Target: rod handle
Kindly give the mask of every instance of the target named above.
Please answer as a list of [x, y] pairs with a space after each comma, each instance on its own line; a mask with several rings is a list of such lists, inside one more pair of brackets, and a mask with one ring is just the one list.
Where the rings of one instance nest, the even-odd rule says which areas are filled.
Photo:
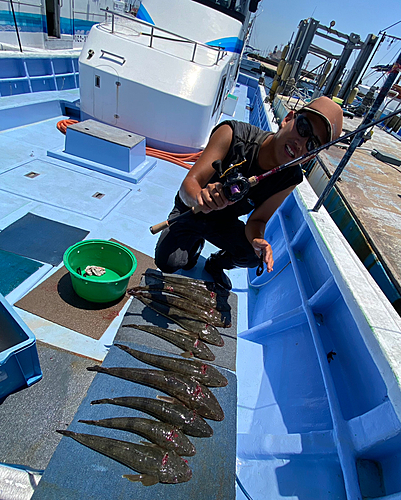
[[169, 221], [167, 220], [165, 221], [152, 226], [149, 228], [151, 233], [154, 235], [158, 233], [163, 230], [169, 226]]
[[[173, 223], [179, 218], [184, 216], [188, 214], [188, 212], [184, 212], [184, 213], [179, 215], [173, 219], [162, 222], [150, 227], [150, 232], [154, 235], [158, 233], [168, 227]], [[197, 206], [191, 208], [191, 211], [195, 214], [200, 213], [201, 209], [198, 204]]]

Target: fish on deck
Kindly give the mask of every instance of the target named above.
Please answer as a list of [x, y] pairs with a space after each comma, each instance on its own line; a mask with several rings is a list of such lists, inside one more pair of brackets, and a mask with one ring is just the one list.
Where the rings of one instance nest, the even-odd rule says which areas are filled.
[[143, 362], [164, 370], [176, 372], [195, 379], [206, 386], [211, 387], [225, 387], [228, 383], [227, 379], [215, 368], [213, 366], [194, 360], [185, 360], [177, 358], [147, 353], [133, 349], [125, 345], [119, 344], [115, 344], [117, 347], [126, 352], [135, 358]]
[[86, 369], [88, 370], [106, 374], [158, 389], [181, 401], [189, 408], [196, 411], [200, 416], [208, 419], [220, 421], [224, 419], [224, 413], [217, 399], [209, 389], [195, 380], [180, 374], [169, 371], [154, 370], [122, 367], [113, 367], [107, 368], [96, 365]]
[[207, 345], [200, 340], [197, 334], [184, 330], [176, 330], [168, 329], [153, 325], [123, 324], [122, 327], [128, 328], [132, 328], [146, 332], [157, 336], [175, 345], [184, 351], [180, 356], [187, 357], [195, 357], [204, 360], [211, 361], [215, 361], [215, 356], [208, 347]]
[[131, 288], [128, 293], [136, 297], [141, 296], [160, 303], [175, 307], [189, 313], [192, 316], [198, 317], [200, 321], [204, 321], [216, 327], [228, 328], [231, 327], [231, 320], [220, 312], [213, 306], [208, 304], [202, 295], [199, 300], [194, 300], [196, 294], [192, 294], [192, 298], [177, 296], [174, 293], [174, 289], [171, 285], [170, 290], [165, 290], [160, 288], [140, 287]]
[[224, 341], [217, 329], [213, 326], [201, 321], [197, 318], [190, 315], [190, 314], [172, 306], [166, 304], [162, 304], [146, 298], [142, 296], [134, 296], [145, 305], [179, 325], [186, 330], [198, 334], [200, 339], [207, 343], [221, 347], [224, 345]]
[[213, 435], [213, 430], [207, 422], [193, 410], [188, 409], [185, 405], [175, 399], [157, 395], [156, 399], [143, 397], [126, 396], [124, 397], [108, 398], [92, 401], [90, 405], [99, 404], [111, 404], [130, 408], [144, 412], [164, 422], [169, 423], [181, 429], [185, 434], [196, 437], [209, 437]]
[[194, 446], [181, 430], [169, 424], [155, 420], [136, 417], [114, 417], [97, 420], [79, 420], [79, 422], [91, 425], [126, 431], [137, 434], [166, 450], [174, 452], [181, 456], [193, 456], [197, 452]]
[[123, 464], [132, 469], [140, 473], [140, 475], [123, 475], [128, 479], [135, 482], [140, 481], [145, 486], [150, 486], [159, 483], [164, 483], [175, 484], [189, 481], [192, 476], [192, 472], [187, 463], [178, 455], [172, 451], [167, 451], [159, 447], [133, 443], [95, 435], [86, 434], [65, 430], [57, 430], [56, 432], [73, 439], [87, 447]]

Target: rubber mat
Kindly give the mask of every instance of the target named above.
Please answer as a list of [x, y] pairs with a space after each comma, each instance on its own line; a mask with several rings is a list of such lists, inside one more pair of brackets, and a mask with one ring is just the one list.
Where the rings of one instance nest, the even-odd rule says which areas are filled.
[[[149, 333], [133, 328], [124, 327], [125, 324], [154, 325], [169, 329], [182, 329], [182, 327], [151, 309], [138, 300], [134, 298], [127, 311], [120, 327], [116, 335], [114, 342], [121, 342], [129, 345], [133, 342], [146, 346], [163, 350], [175, 354], [179, 354], [183, 352], [179, 348], [167, 341]], [[237, 296], [231, 292], [228, 297], [227, 302], [230, 308], [229, 315], [232, 323], [230, 328], [217, 328], [224, 341], [224, 347], [219, 347], [208, 344], [207, 345], [215, 356], [214, 364], [235, 371], [236, 369], [237, 327]], [[141, 282], [143, 286], [146, 282], [153, 283], [158, 281], [144, 277]], [[176, 278], [181, 278], [177, 274]]]
[[[64, 266], [57, 271], [15, 304], [15, 306], [55, 323], [95, 339], [99, 339], [113, 320], [117, 316], [128, 299], [126, 295], [117, 301], [105, 304], [89, 302], [77, 295], [72, 287], [70, 274]], [[138, 285], [141, 279], [141, 274], [150, 267], [155, 268], [153, 258], [127, 246], [136, 256], [138, 265], [129, 282], [129, 287]]]
[[[122, 477], [125, 474], [138, 474], [129, 468], [82, 445], [69, 437], [63, 436], [60, 443], [52, 457], [31, 500], [108, 500], [112, 499], [153, 500], [230, 500], [235, 498], [236, 424], [236, 375], [227, 370], [219, 369], [228, 380], [228, 386], [221, 388], [211, 388], [225, 414], [224, 421], [207, 420], [214, 432], [212, 437], [202, 438], [189, 437], [196, 449], [195, 456], [186, 458], [192, 471], [192, 478], [186, 483], [174, 484], [158, 484], [146, 487], [139, 483], [133, 483]], [[145, 440], [141, 437], [131, 433], [79, 423], [79, 419], [92, 420], [122, 416], [140, 416], [147, 419], [147, 415], [132, 409], [107, 404], [89, 405], [92, 400], [112, 397], [129, 396], [155, 397], [162, 392], [151, 388], [104, 374], [96, 374], [87, 394], [68, 429], [72, 431], [103, 436], [138, 443]], [[101, 366], [109, 367], [116, 366], [146, 368], [150, 368], [113, 345]], [[137, 346], [141, 351], [164, 354], [158, 351]]]
[[82, 229], [29, 213], [24, 216], [0, 232], [0, 249], [55, 266], [59, 265], [62, 261], [65, 250], [72, 245], [84, 239], [90, 233]]
[[39, 262], [8, 252], [0, 250], [0, 293], [5, 296], [7, 295], [43, 266], [43, 264]]

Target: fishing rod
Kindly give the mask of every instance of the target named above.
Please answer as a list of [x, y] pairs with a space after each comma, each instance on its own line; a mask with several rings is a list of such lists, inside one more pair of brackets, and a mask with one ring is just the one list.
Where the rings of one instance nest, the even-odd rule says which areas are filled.
[[[227, 171], [221, 174], [221, 178], [225, 176], [228, 178], [223, 184], [223, 191], [228, 201], [239, 201], [248, 193], [249, 189], [257, 185], [261, 181], [283, 170], [300, 163], [314, 156], [333, 145], [345, 140], [394, 116], [401, 113], [401, 109], [384, 116], [385, 117], [361, 126], [356, 129], [312, 150], [297, 158], [279, 166], [258, 176], [254, 176], [246, 178], [234, 168], [242, 164], [242, 162], [235, 165], [231, 165]], [[169, 220], [164, 221], [149, 228], [151, 233], [155, 234], [170, 226], [175, 222], [191, 213], [195, 214], [201, 211], [200, 205], [190, 208], [189, 210]], [[218, 171], [221, 166], [221, 161], [213, 162], [213, 167]], [[225, 174], [232, 169], [233, 169], [230, 175]]]

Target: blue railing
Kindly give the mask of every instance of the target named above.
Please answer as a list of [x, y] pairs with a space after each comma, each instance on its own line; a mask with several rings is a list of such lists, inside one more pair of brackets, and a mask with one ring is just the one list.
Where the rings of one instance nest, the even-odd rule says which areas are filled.
[[255, 93], [255, 95], [251, 106], [250, 123], [257, 126], [263, 130], [270, 131], [271, 129], [269, 121], [267, 117], [264, 101], [262, 98], [260, 88], [258, 87]]
[[4, 56], [0, 57], [0, 96], [7, 96], [44, 91], [75, 89], [79, 87], [78, 55], [74, 56], [58, 57], [54, 56], [44, 57], [39, 57], [36, 55], [26, 55], [19, 57], [12, 57]]
[[270, 124], [267, 115], [264, 103], [264, 98], [262, 98], [260, 87], [257, 79], [249, 77], [241, 72], [238, 78], [238, 83], [248, 86], [247, 95], [249, 99], [250, 105], [249, 123], [267, 131], [271, 130]]

